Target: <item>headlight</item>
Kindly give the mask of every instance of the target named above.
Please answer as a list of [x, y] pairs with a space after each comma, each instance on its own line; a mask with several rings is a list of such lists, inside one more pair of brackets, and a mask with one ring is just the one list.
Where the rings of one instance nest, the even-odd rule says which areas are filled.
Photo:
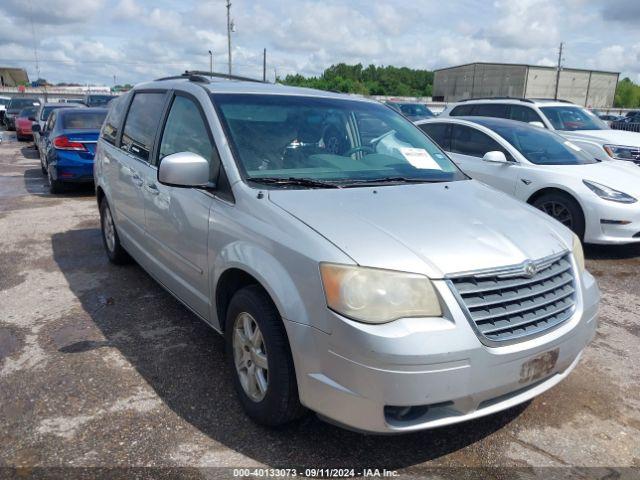
[[616, 190], [601, 184], [592, 181], [584, 180], [583, 179], [583, 183], [598, 196], [603, 199], [616, 202], [628, 204], [635, 203], [637, 200], [633, 197], [625, 193]]
[[583, 249], [582, 244], [578, 236], [574, 234], [573, 237], [573, 245], [572, 252], [579, 269], [580, 273], [584, 272], [585, 268], [585, 262]]
[[615, 145], [604, 145], [604, 149], [609, 156], [615, 159], [624, 160], [637, 161], [640, 154], [640, 148], [638, 147], [625, 146]]
[[340, 314], [355, 320], [368, 323], [383, 323], [406, 317], [442, 316], [439, 300], [431, 281], [423, 275], [362, 267], [321, 263], [320, 270], [328, 307]]

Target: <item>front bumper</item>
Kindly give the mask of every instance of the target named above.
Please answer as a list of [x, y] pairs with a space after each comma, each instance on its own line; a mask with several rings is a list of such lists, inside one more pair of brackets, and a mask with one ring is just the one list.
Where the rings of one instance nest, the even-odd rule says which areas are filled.
[[[403, 319], [382, 325], [370, 325], [354, 322], [327, 311], [333, 318], [333, 331], [329, 334], [310, 326], [287, 320], [285, 324], [292, 348], [301, 402], [327, 420], [355, 430], [379, 433], [400, 433], [438, 427], [468, 420], [500, 411], [531, 399], [555, 385], [565, 378], [578, 362], [582, 351], [595, 334], [599, 292], [594, 279], [588, 273], [583, 276], [581, 292], [574, 315], [559, 327], [542, 336], [514, 344], [492, 348], [481, 343], [445, 282], [434, 282], [447, 307], [446, 318], [428, 319]], [[526, 361], [557, 348], [558, 357], [554, 367], [544, 377], [528, 383], [521, 383], [521, 368]], [[413, 407], [411, 414], [400, 419], [392, 413], [400, 407]]]
[[640, 201], [632, 204], [625, 204], [604, 200], [597, 198], [585, 205], [585, 243], [600, 244], [623, 244], [636, 243], [640, 242]]

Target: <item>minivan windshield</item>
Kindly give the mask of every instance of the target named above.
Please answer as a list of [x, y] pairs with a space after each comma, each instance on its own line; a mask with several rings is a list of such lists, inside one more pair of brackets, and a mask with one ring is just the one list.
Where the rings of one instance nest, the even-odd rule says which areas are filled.
[[218, 111], [240, 167], [247, 179], [276, 186], [289, 185], [313, 187], [330, 186], [351, 186], [384, 183], [460, 181], [467, 178], [425, 134], [400, 114], [378, 103], [344, 99], [298, 96], [246, 94], [213, 94], [212, 99]]
[[583, 108], [575, 106], [554, 106], [552, 107], [541, 107], [540, 109], [546, 116], [556, 130], [568, 131], [587, 130], [604, 130], [610, 128], [593, 113]]
[[7, 107], [8, 110], [20, 110], [30, 106], [39, 105], [38, 99], [24, 98], [12, 98]]
[[542, 165], [580, 165], [598, 163], [595, 159], [589, 156], [580, 148], [559, 135], [543, 129], [526, 125], [510, 125], [508, 126], [492, 126], [491, 128], [521, 153], [526, 159], [535, 164]]

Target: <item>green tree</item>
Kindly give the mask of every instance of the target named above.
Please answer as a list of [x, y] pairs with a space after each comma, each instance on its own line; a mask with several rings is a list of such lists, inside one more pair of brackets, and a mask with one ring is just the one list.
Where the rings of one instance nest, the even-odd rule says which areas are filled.
[[640, 85], [635, 84], [630, 78], [625, 78], [619, 82], [616, 90], [614, 102], [614, 106], [620, 108], [635, 108], [640, 107]]

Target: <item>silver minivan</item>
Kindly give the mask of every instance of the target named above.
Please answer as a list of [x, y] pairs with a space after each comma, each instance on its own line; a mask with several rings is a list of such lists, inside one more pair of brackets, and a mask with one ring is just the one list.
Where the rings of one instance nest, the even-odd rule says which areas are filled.
[[572, 232], [543, 213], [465, 176], [421, 130], [395, 111], [375, 101], [326, 92], [230, 79], [213, 79], [189, 74], [139, 85], [112, 104], [97, 147], [94, 173], [105, 249], [111, 261], [118, 264], [133, 259], [186, 306], [225, 337], [235, 386], [246, 413], [260, 424], [281, 425], [311, 410], [327, 420], [355, 430], [384, 433], [406, 432], [460, 422], [496, 412], [528, 400], [557, 384], [571, 372], [596, 330], [599, 292], [594, 278], [585, 270], [581, 245]]

